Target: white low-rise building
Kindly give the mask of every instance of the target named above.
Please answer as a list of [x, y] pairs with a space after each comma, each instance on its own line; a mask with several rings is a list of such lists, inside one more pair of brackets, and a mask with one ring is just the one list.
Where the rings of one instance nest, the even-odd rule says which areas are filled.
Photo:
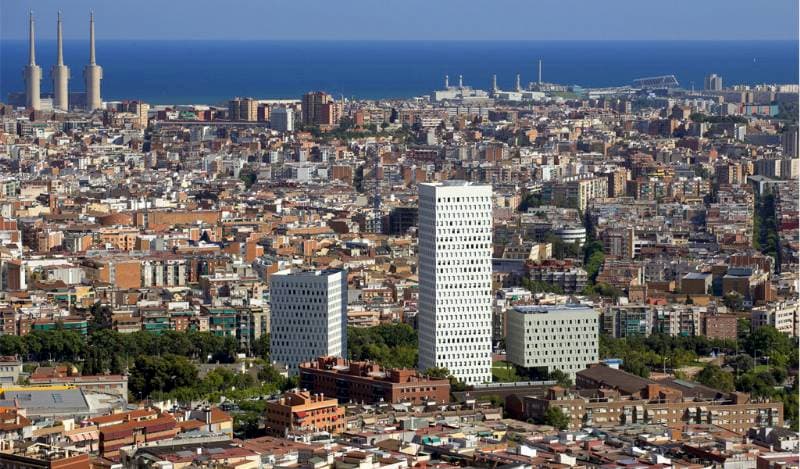
[[508, 335], [506, 341], [508, 360], [516, 365], [528, 368], [546, 368], [548, 372], [559, 369], [571, 377], [591, 364], [599, 361], [598, 346], [599, 314], [593, 308], [583, 305], [537, 306], [518, 306], [508, 311], [507, 324]]

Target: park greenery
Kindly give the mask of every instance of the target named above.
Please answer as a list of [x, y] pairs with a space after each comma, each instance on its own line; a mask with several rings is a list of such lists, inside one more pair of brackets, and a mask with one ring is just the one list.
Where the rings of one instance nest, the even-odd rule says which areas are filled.
[[386, 367], [412, 368], [416, 366], [417, 360], [417, 332], [407, 324], [382, 324], [374, 327], [364, 328], [348, 327], [348, 357], [353, 360], [369, 360], [374, 361]]

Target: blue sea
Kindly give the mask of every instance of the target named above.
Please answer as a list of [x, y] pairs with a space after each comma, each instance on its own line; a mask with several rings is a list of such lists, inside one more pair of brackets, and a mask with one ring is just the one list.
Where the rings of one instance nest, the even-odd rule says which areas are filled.
[[[221, 103], [234, 96], [251, 96], [259, 98], [298, 98], [309, 90], [325, 90], [337, 96], [366, 98], [413, 97], [441, 88], [446, 73], [455, 84], [459, 74], [463, 75], [465, 85], [487, 89], [492, 75], [497, 74], [500, 88], [512, 88], [516, 73], [521, 73], [523, 83], [536, 80], [538, 59], [543, 59], [544, 81], [595, 87], [627, 85], [635, 78], [674, 73], [682, 86], [702, 88], [704, 76], [711, 73], [722, 75], [725, 84], [798, 83], [798, 41], [370, 41], [200, 41], [100, 40], [97, 45], [97, 61], [104, 69], [102, 95], [105, 100], [140, 99], [156, 104]], [[22, 69], [28, 58], [26, 41], [3, 39], [0, 43], [0, 95], [4, 101], [9, 92], [23, 90]], [[65, 60], [72, 70], [71, 90], [83, 90], [82, 71], [88, 57], [86, 41], [65, 41]], [[51, 90], [49, 70], [55, 59], [55, 41], [39, 40], [37, 44], [37, 62], [43, 69], [43, 93]]]

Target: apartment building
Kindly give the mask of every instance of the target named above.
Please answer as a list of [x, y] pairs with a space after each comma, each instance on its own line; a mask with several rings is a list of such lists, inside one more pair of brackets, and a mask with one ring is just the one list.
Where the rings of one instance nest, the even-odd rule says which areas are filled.
[[266, 430], [269, 435], [283, 437], [295, 432], [303, 433], [310, 432], [328, 432], [332, 434], [340, 433], [345, 430], [346, 421], [344, 408], [340, 407], [336, 398], [329, 398], [322, 394], [312, 394], [306, 391], [286, 392], [281, 398], [266, 402], [265, 420]]

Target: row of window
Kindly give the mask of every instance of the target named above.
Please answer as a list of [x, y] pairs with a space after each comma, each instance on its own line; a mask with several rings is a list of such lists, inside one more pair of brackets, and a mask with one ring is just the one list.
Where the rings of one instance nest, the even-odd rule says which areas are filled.
[[[545, 325], [543, 326], [552, 325], [558, 325], [573, 324], [573, 321], [572, 319], [568, 320], [559, 319], [557, 320], [549, 320], [535, 321], [535, 325]], [[575, 319], [574, 324], [596, 324], [598, 320], [595, 318], [588, 318], [584, 319]], [[528, 325], [534, 325], [534, 321], [530, 321]]]
[[[490, 202], [491, 198], [487, 196], [466, 196], [464, 197], [437, 197], [437, 203], [451, 203], [449, 202], [461, 203], [463, 198], [463, 202]], [[485, 205], [487, 209], [491, 208], [490, 205], [482, 204], [482, 208]]]

